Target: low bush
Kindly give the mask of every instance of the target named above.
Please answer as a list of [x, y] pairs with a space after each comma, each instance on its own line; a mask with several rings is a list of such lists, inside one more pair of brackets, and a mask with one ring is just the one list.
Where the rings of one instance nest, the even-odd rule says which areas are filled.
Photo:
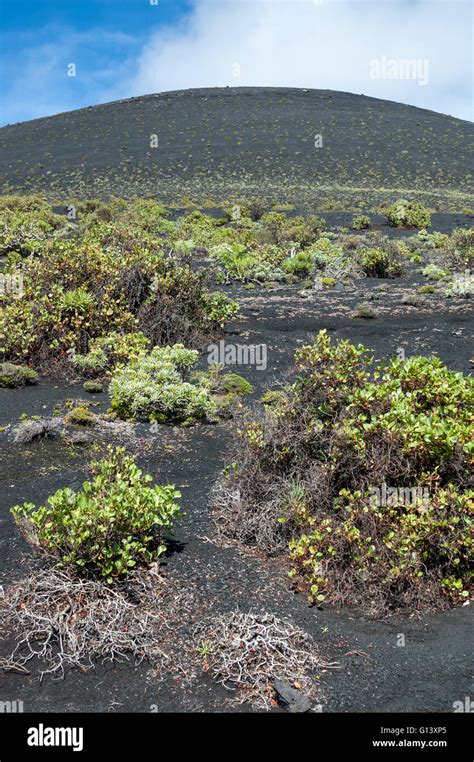
[[354, 215], [352, 219], [352, 229], [357, 230], [365, 230], [370, 228], [371, 222], [369, 217], [360, 213], [359, 215]]
[[368, 303], [359, 303], [354, 309], [351, 314], [351, 318], [356, 319], [373, 319], [377, 318], [378, 314], [376, 309], [372, 305]]
[[[470, 428], [474, 403], [474, 380], [446, 368], [438, 358], [415, 357], [374, 365], [367, 348], [343, 340], [333, 344], [324, 331], [319, 333], [314, 343], [296, 351], [297, 378], [277, 394], [267, 395], [264, 409], [259, 415], [251, 414], [236, 436], [229, 464], [215, 494], [215, 514], [219, 535], [229, 541], [256, 546], [270, 553], [290, 551], [291, 575], [297, 588], [308, 591], [310, 600], [350, 603], [372, 613], [404, 608], [420, 610], [466, 601], [472, 580], [469, 566], [473, 505], [471, 464], [474, 447]], [[384, 501], [384, 488], [391, 497]]]
[[305, 278], [312, 274], [315, 268], [315, 257], [311, 252], [305, 251], [298, 251], [294, 256], [288, 258], [283, 261], [283, 268], [286, 273], [297, 276], [301, 278]]
[[457, 275], [449, 285], [445, 292], [448, 297], [470, 298], [474, 298], [474, 275], [467, 271], [465, 274]]
[[10, 252], [15, 252], [23, 256], [32, 255], [39, 253], [48, 237], [54, 234], [58, 228], [65, 225], [64, 218], [52, 212], [51, 208], [44, 198], [40, 196], [2, 196], [0, 200], [1, 221], [0, 226], [0, 255], [4, 255]]
[[462, 228], [453, 230], [451, 236], [447, 237], [446, 244], [442, 247], [443, 251], [443, 258], [446, 265], [453, 270], [463, 270], [466, 268], [472, 268], [474, 264], [474, 228], [466, 229]]
[[236, 311], [230, 302], [220, 303], [208, 291], [208, 274], [194, 272], [187, 266], [182, 266], [158, 250], [155, 243], [151, 248], [137, 244], [141, 236], [129, 243], [121, 237], [120, 230], [112, 230], [108, 241], [100, 234], [100, 241], [84, 239], [80, 242], [48, 241], [40, 257], [29, 261], [23, 267], [24, 294], [21, 299], [8, 295], [0, 316], [0, 351], [6, 360], [27, 362], [50, 369], [53, 362], [60, 372], [71, 372], [71, 354], [83, 356], [98, 348], [90, 342], [110, 335], [143, 333], [152, 344], [163, 345], [182, 340], [194, 347], [217, 334], [229, 313]]
[[97, 472], [91, 481], [86, 481], [77, 493], [69, 488], [59, 490], [47, 500], [46, 505], [37, 508], [29, 502], [11, 509], [16, 522], [29, 541], [38, 546], [64, 566], [73, 567], [76, 571], [95, 573], [112, 583], [113, 578], [128, 574], [137, 564], [150, 563], [165, 552], [164, 533], [171, 528], [173, 520], [181, 515], [176, 500], [181, 496], [173, 485], [162, 486], [152, 485], [152, 477], [144, 474], [122, 448], [110, 449], [107, 458], [92, 465]]
[[436, 265], [431, 263], [424, 267], [421, 274], [429, 280], [440, 281], [450, 277], [450, 271], [442, 268], [441, 268]]
[[431, 216], [430, 211], [419, 202], [413, 201], [399, 200], [384, 210], [390, 226], [405, 228], [428, 228], [431, 224]]
[[170, 421], [192, 423], [198, 420], [212, 420], [216, 413], [216, 407], [208, 387], [199, 378], [188, 381], [189, 373], [196, 365], [199, 357], [198, 352], [178, 344], [171, 347], [155, 347], [148, 353], [142, 354], [134, 360], [116, 371], [110, 384], [111, 406], [121, 417], [145, 420]]
[[393, 251], [376, 248], [369, 248], [363, 247], [357, 250], [357, 254], [363, 271], [368, 277], [389, 278], [398, 277], [403, 272], [399, 258], [395, 256]]
[[218, 291], [203, 295], [203, 308], [205, 313], [211, 322], [222, 327], [238, 313], [239, 309], [239, 305], [228, 297], [224, 292]]
[[91, 427], [95, 426], [97, 422], [97, 418], [92, 411], [88, 407], [86, 403], [72, 407], [65, 417], [66, 424], [67, 423], [78, 426]]
[[110, 334], [93, 339], [89, 344], [89, 352], [85, 355], [74, 355], [72, 359], [77, 367], [87, 376], [100, 376], [112, 371], [117, 365], [126, 363], [136, 358], [150, 347], [150, 341], [140, 332], [129, 333], [122, 335], [116, 332], [111, 332]]

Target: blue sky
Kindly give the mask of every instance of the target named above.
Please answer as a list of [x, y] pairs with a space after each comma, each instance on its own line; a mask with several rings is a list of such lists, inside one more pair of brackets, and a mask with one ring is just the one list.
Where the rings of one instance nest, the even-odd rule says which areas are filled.
[[[468, 0], [313, 0], [157, 0], [96, 0], [0, 0], [0, 124], [12, 123], [143, 93], [203, 86], [245, 85], [310, 87], [344, 90], [407, 103], [472, 120], [472, 7]], [[75, 64], [75, 76], [68, 76], [68, 64]], [[402, 67], [409, 60], [413, 68]]]

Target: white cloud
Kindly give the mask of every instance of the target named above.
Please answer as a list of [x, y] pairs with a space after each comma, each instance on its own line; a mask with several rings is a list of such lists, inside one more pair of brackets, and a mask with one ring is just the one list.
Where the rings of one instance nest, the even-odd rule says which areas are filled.
[[[140, 53], [133, 76], [110, 91], [119, 97], [194, 87], [235, 86], [273, 86], [308, 87], [348, 91], [411, 104], [472, 120], [472, 12], [470, 3], [459, 0], [422, 2], [402, 0], [367, 2], [363, 0], [256, 0], [195, 0], [193, 10], [180, 25], [155, 32]], [[370, 61], [413, 59], [423, 62], [424, 72], [428, 61], [428, 81], [425, 85], [409, 79], [370, 79]], [[240, 66], [240, 77], [234, 77], [235, 65]]]
[[[11, 40], [0, 57], [3, 74], [0, 90], [0, 107], [4, 121], [13, 122], [136, 95], [197, 87], [236, 86], [280, 86], [317, 88], [347, 91], [415, 105], [472, 120], [472, 9], [469, 0], [320, 0], [194, 0], [192, 9], [179, 23], [150, 30], [148, 38], [135, 38], [125, 33], [107, 31], [98, 27], [79, 31], [53, 24]], [[405, 79], [374, 79], [370, 77], [371, 61], [407, 59], [420, 61], [419, 72], [428, 73], [427, 85]], [[68, 62], [77, 62], [78, 76], [74, 80], [65, 76]], [[16, 50], [13, 60], [9, 51], [14, 45]]]

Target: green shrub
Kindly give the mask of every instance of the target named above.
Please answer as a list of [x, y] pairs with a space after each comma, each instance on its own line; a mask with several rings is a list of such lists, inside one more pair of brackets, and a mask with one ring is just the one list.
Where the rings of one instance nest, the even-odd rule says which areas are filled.
[[400, 200], [389, 206], [385, 211], [390, 226], [408, 228], [428, 228], [431, 224], [431, 216], [430, 211], [419, 202], [413, 201]]
[[360, 260], [361, 266], [365, 274], [369, 277], [387, 278], [388, 277], [397, 277], [401, 274], [402, 270], [400, 262], [395, 258], [391, 252], [378, 248], [366, 248], [364, 247], [358, 250], [358, 256]]
[[408, 292], [402, 296], [401, 303], [403, 305], [411, 306], [421, 308], [425, 303], [425, 301], [420, 294], [412, 292]]
[[215, 404], [207, 387], [200, 383], [184, 380], [197, 363], [199, 355], [197, 351], [186, 349], [183, 345], [177, 344], [171, 347], [155, 347], [148, 353], [141, 355], [127, 365], [117, 370], [113, 377], [109, 387], [112, 409], [123, 417], [145, 420], [157, 419], [161, 421], [192, 422], [202, 419], [212, 419], [216, 411]]
[[469, 597], [469, 560], [472, 543], [469, 515], [473, 511], [474, 491], [469, 489], [464, 494], [450, 484], [447, 488], [437, 490], [430, 500], [428, 509], [422, 498], [411, 502], [392, 500], [389, 506], [378, 507], [370, 495], [359, 491], [342, 490], [334, 502], [334, 514], [320, 520], [309, 515], [298, 517], [306, 520], [307, 530], [299, 537], [290, 541], [291, 576], [305, 579], [312, 600], [323, 601], [337, 583], [342, 567], [352, 576], [352, 584], [365, 588], [367, 598], [384, 595], [384, 605], [409, 603], [413, 588], [422, 587], [426, 579], [429, 585], [434, 571], [439, 596], [445, 596], [454, 603], [461, 603]]
[[444, 257], [448, 266], [454, 269], [462, 270], [474, 266], [474, 228], [466, 229], [462, 228], [453, 230], [451, 236], [447, 238], [446, 245], [443, 247], [444, 251]]
[[258, 262], [252, 269], [251, 276], [253, 279], [261, 283], [271, 281], [281, 281], [285, 279], [285, 274], [284, 270], [268, 262]]
[[36, 372], [25, 366], [17, 365], [7, 362], [0, 363], [0, 388], [15, 388], [30, 384], [35, 384], [37, 376]]
[[325, 221], [315, 215], [287, 217], [284, 213], [278, 212], [270, 212], [261, 216], [260, 225], [268, 236], [269, 241], [275, 244], [287, 244], [291, 242], [300, 244], [303, 247], [309, 246], [317, 240], [325, 228]]
[[46, 504], [38, 508], [29, 502], [12, 508], [12, 514], [26, 538], [64, 565], [80, 572], [98, 574], [109, 582], [130, 572], [137, 564], [150, 563], [165, 552], [163, 534], [171, 528], [173, 520], [181, 516], [177, 500], [180, 496], [174, 485], [152, 486], [152, 476], [144, 475], [122, 447], [109, 451], [108, 458], [93, 464], [97, 472], [91, 481], [86, 481], [77, 493], [69, 488], [61, 489], [47, 499]]
[[312, 274], [315, 268], [314, 260], [314, 256], [311, 252], [305, 251], [304, 252], [300, 251], [293, 256], [288, 258], [283, 261], [283, 269], [289, 274], [304, 278]]
[[447, 278], [451, 275], [449, 271], [441, 268], [434, 264], [428, 264], [422, 271], [422, 275], [430, 280], [439, 281]]
[[211, 252], [217, 259], [223, 269], [226, 276], [227, 280], [238, 279], [243, 279], [250, 276], [253, 267], [257, 262], [256, 258], [247, 252], [247, 247], [242, 244], [223, 244], [213, 248]]
[[323, 288], [330, 289], [334, 288], [337, 282], [336, 279], [328, 277], [325, 277], [321, 278], [321, 283], [323, 287]]
[[140, 332], [153, 344], [162, 345], [179, 340], [195, 346], [212, 337], [222, 323], [222, 313], [217, 325], [207, 311], [207, 274], [194, 272], [187, 266], [182, 266], [161, 251], [162, 242], [153, 242], [143, 232], [116, 228], [111, 224], [88, 229], [80, 241], [48, 241], [40, 257], [27, 260], [23, 267], [24, 293], [21, 299], [7, 295], [0, 317], [0, 351], [7, 360], [34, 363], [50, 368], [52, 363], [57, 371], [70, 372], [71, 351], [80, 356], [87, 355], [93, 341], [111, 334], [119, 335]]
[[77, 367], [87, 375], [102, 375], [111, 371], [117, 366], [135, 359], [149, 348], [150, 342], [140, 331], [121, 335], [115, 331], [92, 340], [89, 344], [89, 352], [85, 355], [74, 355], [73, 359]]
[[[223, 537], [271, 552], [290, 550], [291, 575], [297, 588], [307, 591], [311, 601], [348, 602], [372, 613], [403, 608], [414, 609], [433, 608], [466, 600], [472, 577], [469, 566], [474, 494], [469, 488], [474, 447], [471, 428], [474, 403], [474, 379], [447, 369], [438, 358], [417, 356], [406, 360], [395, 359], [386, 364], [374, 364], [366, 348], [346, 341], [332, 342], [323, 330], [312, 344], [299, 349], [295, 354], [297, 376], [292, 385], [279, 392], [266, 395], [263, 413], [247, 421], [237, 432], [228, 468], [216, 494], [215, 510], [218, 529]], [[392, 497], [387, 501], [379, 499], [384, 484]]]
[[448, 286], [445, 293], [449, 297], [470, 298], [474, 297], [474, 275], [467, 271], [465, 274], [459, 275], [453, 279], [452, 283]]
[[309, 215], [305, 217], [298, 216], [287, 218], [280, 228], [278, 235], [277, 243], [294, 242], [299, 244], [304, 248], [314, 243], [325, 229], [325, 220], [314, 215]]
[[44, 248], [44, 243], [48, 237], [54, 235], [56, 230], [65, 224], [64, 218], [53, 213], [49, 205], [42, 196], [2, 196], [0, 200], [1, 219], [0, 224], [0, 255], [16, 252], [22, 256], [38, 254]]
[[223, 292], [217, 291], [204, 296], [204, 311], [211, 321], [222, 326], [236, 315], [239, 310], [239, 305], [233, 301]]
[[71, 312], [86, 313], [90, 310], [94, 303], [94, 297], [85, 288], [81, 287], [76, 289], [64, 292], [60, 295], [59, 304], [59, 310], [62, 312]]
[[370, 218], [367, 216], [362, 214], [358, 214], [353, 216], [352, 221], [352, 228], [356, 230], [362, 230], [369, 229], [371, 224]]

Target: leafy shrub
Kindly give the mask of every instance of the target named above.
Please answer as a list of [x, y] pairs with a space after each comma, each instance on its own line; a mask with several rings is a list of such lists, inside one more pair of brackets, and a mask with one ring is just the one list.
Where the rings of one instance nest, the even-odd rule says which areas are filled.
[[223, 244], [213, 248], [212, 253], [218, 260], [225, 273], [227, 280], [238, 279], [243, 279], [250, 276], [253, 267], [257, 262], [256, 258], [247, 252], [247, 247], [242, 244]]
[[92, 465], [97, 472], [92, 480], [84, 482], [80, 490], [75, 492], [69, 488], [60, 489], [39, 509], [29, 502], [12, 508], [12, 514], [26, 538], [64, 565], [81, 572], [96, 573], [110, 582], [115, 578], [129, 573], [137, 564], [149, 563], [164, 553], [166, 547], [163, 540], [163, 533], [171, 528], [173, 520], [182, 516], [176, 500], [181, 496], [173, 485], [151, 487], [152, 477], [144, 474], [122, 448], [109, 449], [109, 457]]
[[166, 420], [181, 422], [194, 422], [200, 419], [211, 419], [217, 410], [208, 388], [198, 382], [186, 381], [186, 377], [198, 362], [198, 352], [186, 348], [182, 345], [177, 344], [171, 347], [155, 347], [148, 353], [141, 355], [124, 367], [116, 371], [109, 388], [112, 408], [120, 415], [127, 418]]
[[105, 336], [102, 336], [92, 340], [89, 345], [89, 352], [85, 355], [74, 355], [73, 359], [77, 367], [87, 375], [102, 375], [114, 369], [117, 365], [125, 363], [135, 359], [149, 348], [150, 342], [140, 331], [121, 335], [115, 331]]
[[394, 227], [413, 228], [428, 228], [431, 224], [431, 216], [430, 211], [419, 202], [413, 201], [400, 200], [389, 206], [385, 211], [389, 224]]
[[[247, 217], [254, 222], [259, 221], [264, 214], [268, 211], [270, 205], [268, 201], [262, 198], [254, 197], [244, 201], [238, 205], [241, 217]], [[232, 214], [228, 217], [233, 220]]]
[[60, 297], [59, 302], [59, 308], [61, 312], [71, 312], [86, 313], [90, 310], [94, 303], [94, 297], [83, 287], [79, 287], [79, 288], [64, 292]]
[[280, 281], [285, 279], [285, 273], [283, 269], [268, 262], [258, 262], [252, 269], [251, 275], [252, 279], [259, 282]]
[[470, 298], [474, 297], [474, 275], [467, 271], [465, 274], [459, 275], [453, 279], [452, 283], [446, 288], [446, 296], [451, 297]]
[[[466, 600], [470, 582], [469, 560], [473, 505], [471, 462], [474, 449], [471, 432], [474, 386], [473, 378], [448, 370], [438, 358], [413, 357], [404, 361], [395, 359], [384, 365], [374, 365], [366, 348], [343, 340], [333, 344], [323, 330], [313, 343], [296, 351], [297, 380], [274, 395], [266, 395], [266, 405], [259, 417], [250, 416], [236, 436], [229, 466], [216, 492], [215, 507], [218, 530], [225, 539], [257, 546], [271, 553], [289, 548], [292, 565], [290, 573], [297, 588], [307, 590], [311, 601], [349, 602], [374, 613], [387, 609], [437, 607]], [[396, 495], [387, 503], [373, 498], [381, 484]], [[415, 497], [407, 501], [404, 496], [415, 488]]]
[[293, 275], [304, 278], [312, 274], [315, 267], [314, 255], [310, 252], [306, 251], [299, 251], [294, 256], [286, 258], [283, 262], [283, 267], [286, 272]]
[[237, 314], [239, 310], [239, 305], [233, 301], [223, 292], [219, 291], [204, 295], [204, 310], [206, 314], [213, 323], [223, 326]]
[[48, 241], [40, 256], [23, 264], [24, 295], [20, 300], [8, 295], [0, 316], [0, 351], [7, 360], [36, 363], [51, 370], [52, 360], [62, 372], [70, 372], [70, 354], [87, 355], [94, 340], [111, 334], [131, 334], [141, 331], [153, 345], [168, 344], [180, 340], [194, 347], [220, 330], [224, 317], [220, 311], [218, 323], [214, 321], [215, 308], [209, 311], [207, 274], [194, 272], [187, 266], [182, 266], [159, 250], [156, 243], [139, 245], [144, 236], [113, 229], [106, 232], [95, 229], [78, 241]]
[[315, 215], [287, 217], [284, 213], [278, 212], [270, 212], [262, 216], [260, 224], [268, 236], [270, 241], [275, 244], [283, 244], [291, 242], [297, 243], [304, 247], [309, 246], [317, 240], [325, 228], [325, 221]]
[[352, 228], [356, 230], [364, 230], [370, 228], [371, 222], [368, 216], [362, 214], [358, 214], [353, 216], [352, 223]]
[[422, 275], [430, 280], [439, 281], [447, 278], [451, 275], [449, 271], [441, 268], [434, 264], [428, 264], [422, 271]]
[[391, 277], [396, 277], [400, 275], [402, 271], [400, 262], [395, 258], [391, 252], [378, 248], [363, 248], [358, 251], [361, 265], [364, 272], [367, 276], [380, 278]]
[[389, 506], [377, 507], [369, 494], [342, 490], [334, 503], [334, 515], [319, 520], [306, 516], [308, 530], [298, 538], [290, 541], [291, 576], [304, 578], [309, 587], [312, 600], [323, 601], [330, 588], [335, 586], [343, 568], [345, 574], [352, 576], [351, 584], [364, 586], [367, 597], [380, 595], [380, 586], [384, 589], [387, 604], [411, 603], [410, 597], [417, 594], [416, 587], [423, 588], [426, 576], [428, 585], [434, 584], [429, 575], [435, 572], [438, 595], [445, 595], [454, 602], [461, 602], [469, 596], [468, 573], [471, 542], [471, 529], [468, 517], [472, 510], [474, 490], [463, 493], [451, 485], [437, 491], [430, 500], [429, 510], [421, 499], [407, 505], [405, 500], [392, 500]]
[[323, 287], [323, 288], [330, 289], [334, 288], [337, 282], [336, 279], [329, 277], [325, 277], [321, 278], [321, 283]]
[[1, 221], [0, 226], [0, 254], [7, 254], [11, 252], [16, 252], [24, 256], [39, 253], [42, 249], [45, 240], [64, 224], [64, 218], [54, 214], [44, 198], [40, 196], [19, 197], [15, 196], [2, 196], [0, 200]]
[[451, 268], [460, 270], [474, 266], [474, 228], [466, 229], [462, 228], [453, 230], [451, 236], [447, 238], [445, 246], [439, 248], [443, 248], [443, 254], [446, 264]]
[[304, 248], [314, 243], [325, 229], [325, 220], [314, 215], [308, 215], [307, 217], [297, 216], [286, 219], [279, 232], [277, 243], [282, 243], [290, 241], [300, 244]]
[[253, 386], [245, 378], [238, 374], [234, 373], [226, 373], [221, 376], [220, 387], [225, 393], [237, 394], [235, 395], [242, 396], [251, 393], [253, 390]]
[[402, 296], [401, 303], [403, 305], [416, 307], [421, 308], [425, 303], [425, 301], [420, 294], [412, 292], [407, 292]]

